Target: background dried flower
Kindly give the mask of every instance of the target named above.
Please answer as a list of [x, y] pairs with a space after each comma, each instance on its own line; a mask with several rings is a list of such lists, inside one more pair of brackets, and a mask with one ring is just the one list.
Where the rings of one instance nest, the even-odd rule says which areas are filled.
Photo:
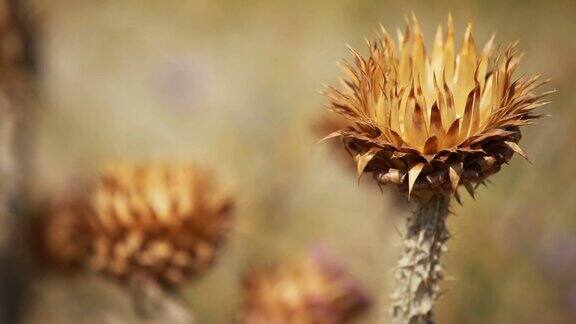
[[36, 213], [36, 218], [32, 221], [32, 225], [30, 235], [32, 238], [31, 243], [35, 258], [45, 266], [66, 271], [76, 269], [82, 266], [83, 260], [90, 251], [88, 236], [90, 232], [90, 227], [84, 215], [86, 215], [86, 205], [83, 198], [78, 198], [78, 195], [69, 194], [69, 199], [65, 200], [48, 202], [39, 204], [43, 210]]
[[88, 193], [87, 197], [79, 203], [53, 210], [46, 227], [46, 244], [51, 253], [67, 263], [84, 265], [90, 270], [107, 274], [122, 279], [129, 279], [136, 275], [150, 277], [167, 286], [177, 285], [201, 273], [212, 264], [221, 246], [226, 240], [231, 226], [233, 202], [232, 198], [213, 183], [212, 175], [205, 170], [193, 165], [150, 164], [146, 165], [118, 164], [104, 171]]
[[334, 324], [347, 322], [365, 310], [370, 304], [370, 300], [358, 282], [321, 249], [316, 249], [311, 253], [289, 265], [285, 265], [272, 271], [254, 271], [248, 275], [244, 282], [245, 298], [239, 322], [245, 324], [262, 324], [266, 323], [289, 324]]

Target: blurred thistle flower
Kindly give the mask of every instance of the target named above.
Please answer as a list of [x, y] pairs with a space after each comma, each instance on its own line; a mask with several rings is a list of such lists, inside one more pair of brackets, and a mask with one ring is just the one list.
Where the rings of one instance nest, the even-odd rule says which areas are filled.
[[24, 53], [23, 34], [24, 30], [17, 20], [20, 18], [17, 11], [18, 7], [6, 0], [0, 0], [0, 65], [4, 66], [13, 64], [22, 60]]
[[354, 159], [359, 176], [365, 172], [372, 173], [378, 184], [396, 184], [402, 191], [416, 197], [418, 206], [414, 214], [407, 219], [407, 229], [396, 273], [396, 289], [392, 295], [391, 308], [394, 322], [410, 324], [419, 323], [433, 323], [432, 308], [440, 293], [439, 283], [443, 277], [440, 257], [450, 236], [446, 226], [450, 200], [453, 194], [459, 202], [458, 186], [463, 185], [472, 196], [476, 186], [498, 171], [516, 153], [526, 157], [518, 144], [521, 137], [520, 127], [529, 124], [541, 116], [534, 113], [535, 109], [546, 104], [542, 99], [551, 92], [537, 93], [537, 89], [547, 82], [539, 77], [513, 77], [521, 56], [517, 52], [515, 43], [508, 46], [498, 55], [494, 55], [493, 36], [478, 54], [472, 35], [472, 25], [468, 25], [460, 51], [456, 53], [454, 46], [454, 29], [451, 15], [449, 15], [445, 34], [439, 25], [430, 57], [425, 50], [424, 37], [415, 15], [403, 33], [399, 32], [397, 46], [384, 28], [374, 41], [366, 41], [369, 53], [363, 56], [350, 47], [355, 63], [342, 62], [341, 66], [345, 74], [341, 89], [329, 86], [325, 92], [330, 102], [328, 108], [348, 120], [350, 125], [328, 135], [325, 139], [340, 137], [345, 147]]
[[226, 241], [232, 222], [233, 199], [214, 185], [212, 176], [205, 170], [190, 164], [182, 165], [155, 164], [147, 165], [118, 164], [104, 171], [94, 185], [89, 188], [87, 196], [76, 200], [73, 204], [62, 204], [51, 210], [44, 228], [45, 248], [52, 259], [71, 265], [82, 265], [90, 270], [126, 280], [136, 276], [146, 276], [166, 286], [176, 286], [206, 270], [213, 262], [222, 244]]
[[460, 183], [472, 192], [474, 184], [481, 183], [489, 176], [499, 171], [502, 164], [508, 163], [514, 152], [525, 156], [517, 143], [521, 136], [520, 127], [541, 116], [533, 113], [534, 109], [546, 104], [541, 99], [551, 92], [537, 94], [533, 92], [547, 81], [538, 76], [513, 78], [513, 74], [519, 63], [521, 55], [517, 54], [516, 43], [509, 45], [500, 55], [494, 56], [493, 36], [478, 54], [472, 34], [472, 24], [468, 25], [460, 52], [454, 51], [454, 31], [452, 19], [449, 15], [446, 34], [439, 25], [430, 57], [425, 51], [423, 34], [416, 18], [406, 28], [403, 34], [399, 32], [397, 46], [384, 28], [374, 41], [367, 41], [369, 53], [366, 57], [351, 48], [355, 64], [344, 62], [340, 65], [345, 73], [342, 90], [329, 86], [325, 93], [330, 101], [330, 109], [349, 120], [351, 125], [330, 134], [326, 138], [341, 137], [356, 163], [358, 173], [371, 172], [380, 184], [394, 183], [409, 191], [455, 191]]
[[[71, 195], [65, 199], [50, 202], [42, 206], [43, 210], [36, 221], [32, 225], [32, 234], [33, 248], [37, 251], [36, 255], [41, 259], [40, 261], [50, 266], [62, 270], [68, 270], [82, 266], [82, 260], [89, 251], [88, 241], [86, 234], [90, 232], [89, 225], [85, 217], [86, 206], [81, 199], [76, 199], [78, 195]], [[33, 239], [40, 237], [40, 240]]]
[[356, 280], [322, 250], [316, 250], [308, 255], [299, 259], [291, 265], [284, 266], [273, 271], [254, 271], [246, 278], [244, 286], [245, 292], [245, 298], [239, 322], [245, 324], [262, 324], [266, 323], [287, 324], [334, 324], [347, 322], [367, 309], [371, 302], [367, 295]]

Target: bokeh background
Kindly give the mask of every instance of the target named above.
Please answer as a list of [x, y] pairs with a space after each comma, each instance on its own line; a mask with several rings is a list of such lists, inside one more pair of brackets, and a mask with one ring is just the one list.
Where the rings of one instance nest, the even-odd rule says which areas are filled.
[[[199, 323], [231, 323], [241, 301], [241, 276], [249, 269], [288, 262], [312, 245], [323, 244], [368, 288], [376, 301], [370, 313], [359, 319], [357, 323], [374, 323], [385, 312], [403, 221], [411, 207], [386, 190], [382, 195], [368, 180], [358, 186], [353, 173], [326, 144], [316, 144], [320, 136], [312, 128], [323, 113], [324, 98], [318, 93], [325, 83], [335, 83], [340, 72], [335, 62], [348, 56], [345, 43], [361, 48], [364, 36], [370, 37], [379, 23], [392, 30], [404, 26], [404, 15], [415, 11], [430, 42], [437, 25], [452, 11], [460, 38], [468, 21], [474, 22], [476, 40], [482, 45], [494, 31], [499, 43], [520, 40], [520, 49], [526, 52], [521, 72], [543, 73], [559, 91], [547, 109], [552, 116], [525, 130], [522, 144], [532, 163], [516, 158], [486, 187], [480, 188], [475, 202], [467, 196], [448, 222], [454, 236], [444, 263], [451, 278], [443, 284], [447, 292], [438, 305], [438, 323], [576, 323], [576, 187], [574, 167], [576, 159], [576, 93], [573, 89], [576, 78], [576, 2], [572, 0], [536, 1], [489, 0], [440, 1], [330, 0], [303, 1], [219, 0], [74, 0], [38, 1], [42, 8], [40, 108], [35, 128], [35, 162], [40, 193], [54, 191], [82, 174], [92, 173], [100, 164], [117, 159], [196, 160], [216, 170], [220, 182], [233, 187], [238, 197], [237, 225], [230, 246], [210, 273], [190, 284], [183, 292]], [[26, 321], [30, 323], [133, 322], [128, 301], [117, 289], [74, 275], [51, 275], [33, 284]], [[104, 309], [106, 317], [94, 317]]]

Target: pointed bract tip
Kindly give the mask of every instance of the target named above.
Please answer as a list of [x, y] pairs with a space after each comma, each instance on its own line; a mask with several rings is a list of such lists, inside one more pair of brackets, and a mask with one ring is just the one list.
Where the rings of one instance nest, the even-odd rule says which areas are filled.
[[516, 153], [517, 153], [521, 156], [527, 161], [531, 164], [532, 164], [528, 157], [517, 143], [509, 141], [505, 141], [504, 143], [511, 149]]
[[474, 189], [471, 183], [465, 183], [464, 186], [467, 191], [471, 197], [475, 200], [475, 194]]
[[316, 144], [320, 144], [327, 140], [332, 139], [343, 135], [339, 132], [341, 131], [337, 131], [332, 133], [331, 133], [318, 141]]
[[448, 12], [447, 21], [447, 26], [451, 29], [453, 29], [454, 22], [453, 21], [453, 17], [451, 11]]
[[411, 168], [408, 173], [408, 186], [409, 184], [408, 197], [410, 198], [413, 187], [419, 175], [423, 169], [424, 167], [424, 163], [418, 163]]

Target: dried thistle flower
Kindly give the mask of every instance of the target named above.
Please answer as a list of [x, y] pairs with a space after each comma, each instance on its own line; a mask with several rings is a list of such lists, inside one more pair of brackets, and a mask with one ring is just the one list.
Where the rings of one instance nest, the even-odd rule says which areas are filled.
[[262, 324], [266, 323], [287, 324], [330, 324], [345, 323], [363, 311], [370, 305], [370, 301], [366, 294], [360, 286], [341, 266], [325, 255], [324, 251], [317, 250], [291, 264], [272, 271], [251, 272], [245, 281], [245, 298], [239, 322], [246, 324]]
[[348, 119], [352, 125], [330, 134], [327, 138], [342, 137], [347, 148], [354, 157], [358, 172], [372, 172], [380, 184], [394, 183], [409, 191], [455, 191], [460, 183], [472, 192], [474, 184], [481, 183], [489, 176], [499, 171], [502, 164], [507, 163], [515, 152], [525, 157], [518, 144], [521, 136], [519, 127], [528, 124], [537, 117], [533, 110], [547, 103], [541, 99], [549, 93], [534, 94], [535, 90], [545, 83], [539, 76], [514, 78], [513, 74], [520, 60], [515, 43], [508, 46], [501, 55], [494, 56], [493, 36], [478, 54], [472, 34], [472, 24], [468, 25], [460, 52], [454, 51], [454, 28], [450, 15], [445, 35], [439, 26], [430, 57], [425, 51], [423, 34], [416, 18], [406, 28], [403, 34], [399, 33], [397, 46], [384, 28], [374, 41], [368, 41], [369, 54], [365, 57], [350, 47], [355, 64], [344, 62], [340, 65], [347, 76], [343, 79], [344, 89], [327, 87], [326, 94], [330, 100], [330, 109]]
[[392, 314], [394, 322], [410, 324], [421, 323], [433, 323], [432, 310], [439, 293], [439, 283], [443, 276], [440, 257], [450, 236], [445, 224], [452, 194], [459, 201], [457, 187], [462, 184], [472, 196], [476, 186], [498, 171], [516, 153], [526, 157], [518, 144], [521, 137], [520, 127], [529, 124], [539, 116], [533, 110], [546, 104], [542, 99], [551, 92], [537, 93], [538, 88], [547, 82], [539, 77], [513, 77], [521, 56], [517, 54], [516, 43], [507, 46], [499, 55], [494, 55], [493, 36], [478, 54], [472, 34], [472, 26], [468, 25], [460, 51], [456, 53], [454, 46], [454, 30], [452, 18], [449, 14], [446, 33], [438, 27], [430, 57], [425, 50], [423, 34], [415, 16], [403, 33], [399, 32], [397, 46], [384, 28], [374, 41], [367, 41], [369, 53], [366, 57], [351, 48], [354, 64], [343, 62], [341, 66], [345, 73], [342, 89], [327, 86], [326, 95], [330, 101], [329, 108], [347, 119], [351, 125], [330, 134], [326, 138], [340, 137], [354, 159], [359, 177], [364, 172], [372, 173], [378, 184], [395, 184], [404, 192], [416, 197], [418, 207], [413, 216], [407, 219], [407, 229], [402, 253], [396, 273], [397, 288], [392, 296]]
[[161, 164], [141, 165], [119, 164], [104, 171], [94, 185], [89, 188], [87, 196], [70, 205], [66, 205], [51, 212], [46, 230], [46, 246], [50, 254], [69, 264], [80, 264], [93, 271], [107, 274], [122, 279], [145, 275], [166, 286], [176, 286], [202, 272], [212, 264], [221, 245], [225, 242], [231, 225], [233, 202], [230, 196], [218, 190], [211, 175], [205, 170], [192, 165], [173, 165]]

